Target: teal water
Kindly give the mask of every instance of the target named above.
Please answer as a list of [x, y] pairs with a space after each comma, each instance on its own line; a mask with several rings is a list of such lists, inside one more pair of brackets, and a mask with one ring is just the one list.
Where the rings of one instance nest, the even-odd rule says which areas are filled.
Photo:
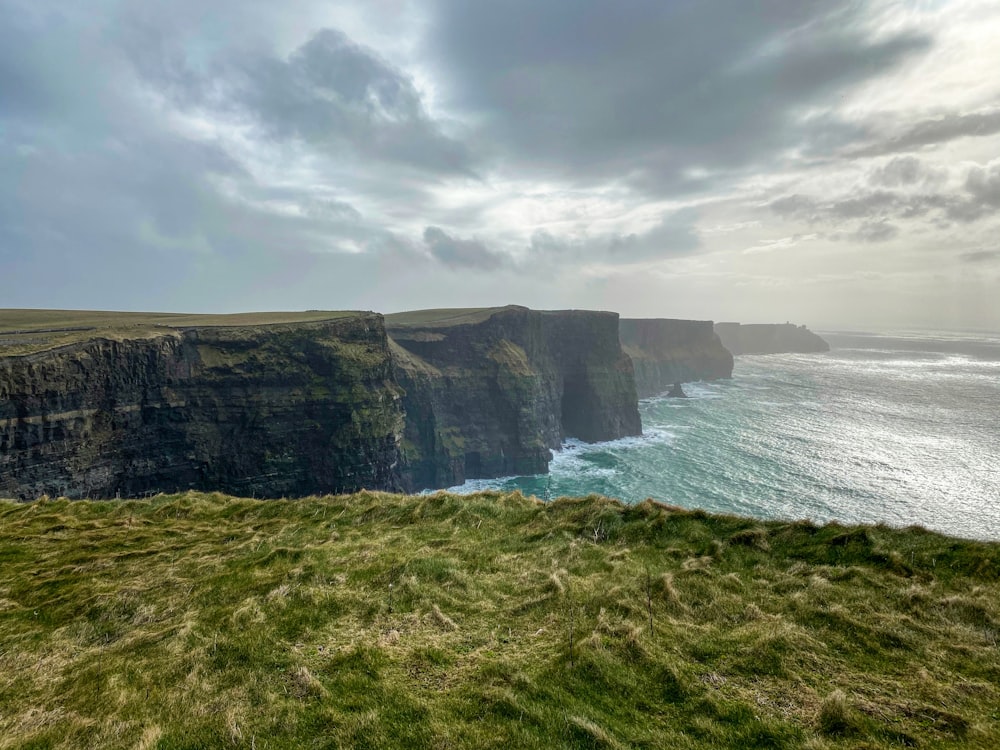
[[469, 492], [486, 488], [516, 489], [545, 498], [598, 493], [635, 503], [649, 497], [672, 505], [767, 518], [918, 525], [957, 536], [1000, 540], [1000, 337], [917, 334], [884, 335], [824, 333], [833, 350], [827, 354], [738, 356], [732, 381], [686, 384], [687, 400], [656, 397], [640, 402], [644, 436], [591, 445], [571, 441], [556, 453], [548, 475], [470, 481], [452, 491]]

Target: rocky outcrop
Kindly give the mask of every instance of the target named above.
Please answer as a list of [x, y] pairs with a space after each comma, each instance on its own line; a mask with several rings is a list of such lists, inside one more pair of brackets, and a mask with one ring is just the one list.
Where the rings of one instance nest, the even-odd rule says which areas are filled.
[[819, 336], [807, 329], [805, 325], [797, 326], [789, 323], [781, 324], [744, 324], [728, 322], [715, 324], [715, 330], [725, 347], [735, 355], [749, 354], [800, 353], [816, 353], [829, 351], [829, 344]]
[[621, 319], [619, 328], [622, 346], [633, 362], [639, 398], [664, 393], [676, 383], [732, 377], [733, 358], [715, 333], [712, 321], [702, 321], [667, 319]]
[[48, 495], [111, 497], [193, 488], [244, 495], [293, 496], [323, 492], [338, 493], [367, 488], [397, 489], [403, 413], [381, 315], [362, 313], [321, 322], [241, 327], [160, 328], [155, 335], [103, 337], [19, 356], [0, 356], [0, 496], [26, 498]]
[[455, 485], [467, 479], [546, 472], [552, 449], [570, 437], [592, 442], [642, 434], [632, 364], [619, 345], [617, 313], [582, 311], [538, 311], [512, 306], [477, 310], [432, 310], [386, 316], [398, 381], [405, 392], [404, 405], [407, 416], [403, 447], [403, 479], [408, 490]]

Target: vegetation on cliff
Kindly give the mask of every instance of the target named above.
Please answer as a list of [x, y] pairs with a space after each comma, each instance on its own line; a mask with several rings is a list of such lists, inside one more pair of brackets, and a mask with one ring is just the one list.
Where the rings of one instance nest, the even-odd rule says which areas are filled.
[[260, 501], [190, 493], [129, 502], [0, 504], [0, 747], [498, 747], [785, 747], [789, 748], [990, 747], [1000, 746], [1000, 545], [949, 539], [925, 530], [758, 521], [668, 508], [648, 501], [630, 508], [600, 497], [542, 503], [514, 494], [399, 496], [374, 493], [293, 501]]

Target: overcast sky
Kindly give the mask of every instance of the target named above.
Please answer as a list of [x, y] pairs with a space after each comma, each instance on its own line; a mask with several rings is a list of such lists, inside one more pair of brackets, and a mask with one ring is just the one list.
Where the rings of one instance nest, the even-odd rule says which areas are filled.
[[567, 0], [285, 0], [0, 0], [0, 306], [216, 312], [271, 309], [398, 309], [519, 303], [534, 307], [615, 309], [628, 316], [803, 322], [818, 328], [1000, 328], [1000, 5], [994, 0], [885, 2], [685, 0], [618, 1]]

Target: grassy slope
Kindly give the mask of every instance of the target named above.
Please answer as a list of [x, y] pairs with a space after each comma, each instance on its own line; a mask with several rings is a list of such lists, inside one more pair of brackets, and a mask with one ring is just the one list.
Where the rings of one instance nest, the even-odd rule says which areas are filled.
[[452, 308], [430, 309], [394, 313], [385, 315], [386, 326], [390, 328], [417, 327], [446, 327], [484, 322], [498, 312], [508, 308], [500, 307], [488, 308]]
[[949, 539], [926, 531], [771, 523], [673, 510], [648, 502], [630, 509], [599, 497], [542, 504], [513, 495], [402, 497], [365, 492], [357, 496], [296, 501], [255, 501], [194, 494], [118, 503], [0, 504], [0, 747], [624, 747], [1000, 747], [1000, 546]]
[[358, 314], [348, 311], [266, 312], [210, 315], [196, 314], [17, 309], [0, 309], [0, 356], [21, 355], [100, 337], [116, 339], [148, 338], [163, 335], [171, 330], [190, 327], [239, 326], [254, 326], [331, 320]]

